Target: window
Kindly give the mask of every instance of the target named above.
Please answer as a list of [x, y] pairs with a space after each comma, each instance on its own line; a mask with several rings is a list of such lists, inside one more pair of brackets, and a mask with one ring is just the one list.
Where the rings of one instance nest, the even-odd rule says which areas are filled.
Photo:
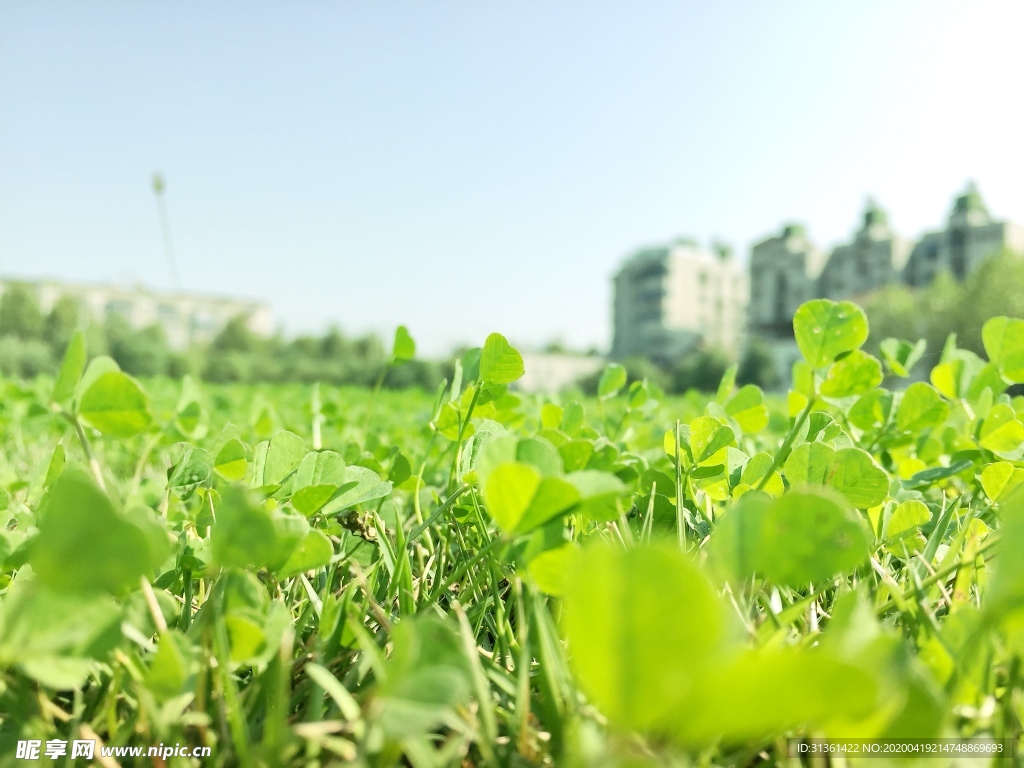
[[779, 272], [776, 277], [775, 296], [774, 319], [777, 322], [784, 322], [789, 319], [786, 309], [788, 301], [788, 286], [786, 276], [784, 272]]

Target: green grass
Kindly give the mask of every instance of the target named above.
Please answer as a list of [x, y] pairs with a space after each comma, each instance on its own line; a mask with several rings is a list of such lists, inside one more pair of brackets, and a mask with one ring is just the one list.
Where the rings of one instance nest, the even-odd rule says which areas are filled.
[[[1024, 378], [1024, 320], [993, 319], [985, 330], [990, 363], [948, 344], [930, 382], [882, 389], [883, 375], [905, 376], [922, 350], [909, 343], [884, 343], [882, 362], [860, 351], [868, 332], [862, 312], [853, 304], [819, 301], [803, 306], [794, 321], [802, 354], [788, 398], [773, 400], [727, 375], [715, 397], [670, 398], [610, 365], [593, 400], [519, 395], [509, 388], [522, 373], [521, 355], [496, 333], [462, 359], [454, 378], [432, 394], [293, 386], [262, 388], [201, 386], [193, 381], [135, 381], [73, 340], [58, 378], [0, 382], [0, 765], [17, 765], [17, 741], [96, 738], [107, 746], [173, 744], [211, 747], [212, 758], [169, 757], [167, 765], [706, 765], [801, 764], [788, 756], [787, 738], [1020, 737], [1020, 656], [1024, 646], [1024, 504], [1013, 491], [1024, 478], [1024, 400], [1005, 391]], [[412, 357], [416, 348], [403, 328], [396, 338], [394, 366]]]

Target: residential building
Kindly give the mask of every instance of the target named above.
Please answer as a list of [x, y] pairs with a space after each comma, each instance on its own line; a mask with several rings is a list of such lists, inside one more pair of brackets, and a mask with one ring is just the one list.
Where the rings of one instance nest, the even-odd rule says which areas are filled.
[[691, 239], [681, 239], [669, 245], [640, 250], [627, 259], [614, 278], [614, 320], [612, 356], [619, 359], [637, 355], [669, 363], [701, 344], [722, 349], [733, 354], [738, 353], [745, 328], [744, 309], [747, 302], [747, 280], [743, 269], [737, 264], [728, 248], [719, 246], [714, 253], [701, 248]]
[[750, 259], [750, 304], [747, 311], [748, 323], [751, 333], [764, 337], [791, 336], [791, 318], [801, 304], [817, 295], [817, 281], [825, 264], [825, 254], [809, 238], [803, 225], [791, 223], [784, 226], [779, 234], [753, 246]]
[[861, 226], [851, 242], [837, 246], [828, 259], [819, 278], [818, 296], [838, 300], [861, 295], [888, 284], [899, 282], [908, 261], [912, 245], [910, 241], [894, 233], [889, 226], [887, 214], [873, 200], [869, 199], [863, 217]]
[[0, 302], [6, 284], [19, 283], [35, 288], [42, 310], [47, 313], [60, 298], [67, 297], [77, 300], [85, 317], [101, 323], [110, 315], [119, 315], [133, 327], [141, 328], [156, 324], [163, 329], [171, 347], [182, 348], [192, 343], [204, 343], [210, 341], [232, 317], [244, 316], [251, 331], [265, 336], [272, 332], [272, 315], [268, 305], [258, 301], [180, 292], [155, 291], [146, 288], [115, 285], [67, 283], [53, 280], [30, 281], [11, 278], [0, 278]]
[[801, 359], [793, 338], [792, 318], [801, 303], [815, 298], [854, 299], [888, 284], [901, 283], [916, 287], [928, 285], [940, 271], [948, 271], [956, 280], [964, 280], [986, 259], [1006, 249], [1024, 254], [1024, 227], [1010, 222], [993, 220], [973, 183], [956, 198], [943, 230], [925, 233], [915, 244], [891, 231], [887, 214], [869, 199], [861, 224], [851, 242], [837, 245], [828, 257], [810, 242], [801, 226], [790, 224], [780, 234], [752, 246], [750, 262], [750, 305], [747, 312], [750, 337], [769, 343], [782, 379], [787, 381], [794, 361]]
[[581, 379], [602, 369], [606, 362], [602, 356], [564, 353], [522, 352], [525, 374], [515, 382], [514, 388], [523, 392], [536, 393], [556, 393], [575, 384]]
[[986, 259], [1005, 249], [1024, 254], [1024, 227], [1011, 222], [993, 220], [976, 187], [972, 183], [955, 200], [944, 230], [926, 233], [913, 249], [903, 275], [903, 281], [912, 286], [928, 285], [940, 271], [948, 271], [956, 280], [963, 280]]

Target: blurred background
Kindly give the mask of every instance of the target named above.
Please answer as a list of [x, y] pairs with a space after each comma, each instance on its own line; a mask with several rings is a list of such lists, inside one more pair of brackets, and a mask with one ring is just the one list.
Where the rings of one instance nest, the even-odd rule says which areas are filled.
[[406, 324], [418, 342], [420, 361], [388, 373], [388, 386], [435, 386], [453, 354], [497, 329], [527, 352], [525, 388], [554, 389], [594, 375], [608, 355], [671, 390], [713, 387], [730, 361], [741, 362], [741, 380], [782, 387], [794, 349], [789, 322], [798, 303], [817, 296], [855, 299], [868, 307], [874, 345], [887, 336], [927, 339], [933, 363], [950, 331], [977, 351], [985, 317], [1024, 312], [1024, 150], [1021, 143], [1024, 7], [1020, 2], [665, 2], [484, 5], [465, 2], [413, 3], [33, 3], [7, 0], [0, 13], [0, 373], [27, 375], [53, 370], [74, 327], [88, 326], [92, 351], [106, 351], [137, 376], [198, 374], [210, 381], [313, 381], [371, 384], [386, 362], [395, 325]]

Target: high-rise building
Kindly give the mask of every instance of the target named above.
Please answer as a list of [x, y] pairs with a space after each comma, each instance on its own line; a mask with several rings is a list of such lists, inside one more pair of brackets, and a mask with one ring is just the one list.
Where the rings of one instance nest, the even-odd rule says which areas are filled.
[[956, 280], [963, 280], [985, 260], [1005, 249], [1024, 253], [1024, 227], [1008, 221], [993, 220], [973, 182], [955, 200], [944, 230], [926, 233], [913, 249], [903, 275], [903, 281], [912, 286], [924, 286], [931, 282], [940, 271], [948, 271]]
[[719, 245], [714, 253], [701, 248], [693, 240], [681, 239], [669, 245], [640, 250], [627, 259], [614, 278], [614, 322], [612, 356], [620, 359], [636, 355], [663, 361], [671, 361], [700, 345], [720, 348], [731, 354], [738, 353], [744, 331], [744, 311], [747, 301], [747, 283], [745, 271], [737, 264], [728, 248]]
[[836, 246], [820, 274], [818, 296], [838, 300], [862, 295], [885, 285], [899, 282], [911, 251], [911, 242], [893, 232], [889, 226], [887, 213], [869, 198], [860, 228], [851, 242]]
[[750, 338], [768, 343], [783, 381], [787, 379], [793, 362], [801, 358], [793, 337], [792, 319], [799, 305], [814, 298], [854, 299], [888, 284], [903, 283], [912, 286], [927, 286], [942, 270], [963, 281], [985, 260], [1005, 249], [1024, 254], [1024, 227], [1010, 222], [993, 220], [973, 183], [956, 198], [943, 230], [926, 233], [914, 244], [891, 231], [886, 213], [869, 199], [861, 224], [851, 242], [836, 246], [828, 257], [809, 240], [801, 225], [786, 225], [781, 234], [754, 245], [750, 260], [750, 305], [747, 313]]
[[750, 304], [747, 311], [748, 325], [751, 333], [764, 338], [791, 336], [791, 320], [797, 308], [803, 303], [817, 296], [817, 280], [825, 264], [825, 255], [809, 238], [803, 225], [791, 223], [784, 226], [779, 235], [771, 237], [753, 246], [750, 259]]

